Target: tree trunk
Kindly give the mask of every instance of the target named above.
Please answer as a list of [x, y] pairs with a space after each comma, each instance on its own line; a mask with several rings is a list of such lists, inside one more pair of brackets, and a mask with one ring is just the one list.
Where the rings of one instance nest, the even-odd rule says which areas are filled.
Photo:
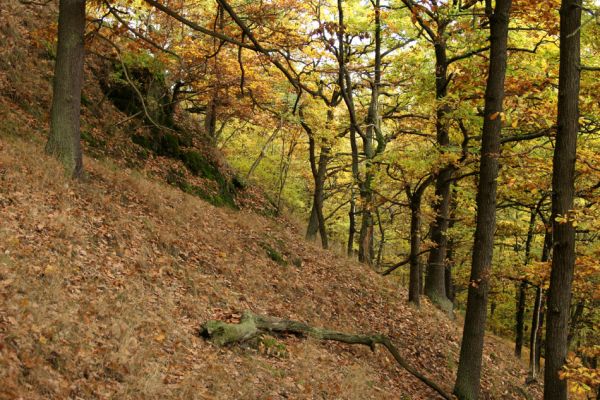
[[319, 229], [319, 223], [315, 201], [313, 193], [313, 203], [312, 205], [306, 232], [305, 239], [311, 241], [315, 242]]
[[[446, 233], [448, 228], [451, 193], [451, 180], [454, 170], [453, 165], [442, 167], [436, 178], [435, 189], [436, 200], [432, 206], [436, 216], [430, 227], [432, 241], [434, 246], [429, 254], [425, 284], [425, 293], [433, 303], [439, 306], [446, 311], [451, 311], [452, 305], [446, 296], [445, 283], [445, 267], [447, 247], [447, 238]], [[435, 49], [436, 65], [435, 73], [436, 79], [436, 100], [438, 104], [436, 114], [436, 130], [437, 142], [442, 152], [446, 151], [450, 143], [447, 118], [449, 107], [444, 102], [447, 92], [448, 80], [447, 73], [448, 67], [446, 42], [445, 41], [444, 24], [439, 24], [438, 31], [438, 40], [434, 45]]]
[[419, 262], [419, 253], [421, 241], [420, 231], [421, 225], [421, 195], [414, 194], [410, 202], [411, 215], [410, 232], [410, 262], [409, 295], [409, 302], [416, 306], [420, 306], [420, 282], [421, 270]]
[[311, 169], [315, 186], [313, 194], [313, 204], [305, 239], [314, 241], [318, 232], [321, 236], [322, 248], [328, 249], [328, 240], [323, 210], [324, 190], [327, 168], [330, 158], [330, 148], [326, 146], [321, 146], [318, 163], [316, 162], [315, 145], [314, 136], [309, 132], [309, 154]]
[[[454, 248], [455, 244], [452, 238], [449, 238], [447, 244], [446, 259], [447, 259], [445, 271], [445, 289], [446, 297], [451, 301], [449, 302], [454, 303], [455, 297], [455, 289], [453, 281], [452, 274], [454, 254]], [[456, 202], [453, 200], [450, 215], [450, 220], [448, 228], [452, 228], [455, 222], [455, 218]]]
[[352, 190], [350, 202], [349, 219], [348, 241], [347, 242], [347, 253], [348, 257], [354, 257], [354, 235], [356, 230], [355, 217], [356, 210], [354, 190], [353, 192]]
[[266, 155], [267, 148], [272, 142], [276, 137], [282, 127], [283, 121], [282, 117], [278, 126], [272, 133], [262, 147], [259, 156], [255, 160], [248, 171], [246, 175], [246, 179], [249, 179]]
[[528, 381], [535, 381], [537, 377], [537, 372], [539, 371], [538, 356], [539, 343], [541, 335], [541, 313], [543, 304], [542, 303], [542, 289], [538, 286], [536, 289], [536, 294], [532, 318], [530, 338], [529, 372]]
[[500, 137], [501, 133], [505, 75], [506, 71], [508, 28], [511, 0], [497, 0], [494, 12], [490, 17], [490, 51], [489, 72], [486, 90], [479, 179], [477, 197], [477, 217], [470, 279], [468, 290], [467, 306], [456, 382], [454, 391], [460, 400], [474, 400], [479, 396], [483, 346], [487, 314], [487, 305], [496, 222], [496, 197], [498, 168], [498, 159], [500, 152]]
[[[544, 293], [540, 285], [536, 289], [536, 295], [532, 319], [530, 341], [530, 348], [529, 371], [528, 381], [535, 381], [537, 378], [537, 374], [540, 369], [541, 349], [542, 349], [543, 325], [544, 315], [543, 311], [544, 305]], [[546, 226], [544, 241], [541, 258], [541, 262], [545, 262], [549, 260], [552, 247], [552, 232], [551, 227]]]
[[566, 361], [572, 284], [575, 258], [575, 228], [569, 219], [573, 205], [577, 136], [579, 128], [580, 42], [581, 11], [582, 5], [580, 0], [563, 0], [560, 12], [560, 61], [558, 99], [557, 134], [553, 162], [552, 195], [553, 259], [548, 298], [546, 338], [544, 400], [567, 400], [567, 381], [559, 378], [559, 372]]
[[409, 364], [400, 354], [397, 348], [387, 336], [380, 334], [365, 335], [361, 334], [352, 334], [314, 327], [302, 322], [290, 320], [284, 320], [267, 316], [257, 315], [245, 310], [239, 324], [231, 324], [216, 320], [207, 321], [200, 326], [199, 335], [221, 346], [248, 341], [263, 334], [292, 334], [327, 341], [335, 341], [348, 344], [356, 344], [368, 346], [374, 351], [377, 344], [384, 346], [394, 358], [399, 365], [422, 382], [435, 391], [444, 399], [451, 400], [451, 396], [444, 391], [441, 387], [422, 374]]
[[373, 235], [374, 231], [373, 226], [373, 218], [371, 209], [372, 203], [372, 194], [370, 186], [368, 189], [361, 189], [361, 202], [363, 205], [363, 209], [361, 213], [361, 227], [359, 233], [359, 246], [358, 257], [359, 261], [368, 265], [372, 265], [373, 261]]
[[[524, 318], [526, 298], [526, 293], [527, 283], [523, 280], [517, 288], [515, 323], [515, 356], [519, 358], [521, 357], [524, 334]], [[532, 208], [530, 212], [530, 218], [526, 240], [525, 249], [525, 257], [524, 264], [528, 266], [531, 256], [531, 248], [534, 234], [536, 215], [543, 200], [542, 199], [536, 208]]]
[[82, 155], [80, 139], [80, 126], [81, 94], [83, 82], [85, 13], [86, 0], [60, 0], [59, 9], [58, 34], [58, 44], [53, 83], [53, 95], [51, 113], [50, 133], [45, 149], [47, 153], [58, 158], [63, 165], [68, 174], [75, 178], [79, 178], [83, 171]]
[[517, 292], [515, 331], [515, 351], [514, 353], [517, 358], [521, 357], [523, 343], [524, 333], [524, 319], [525, 309], [526, 295], [527, 283], [523, 281], [518, 285]]
[[382, 60], [381, 45], [382, 41], [381, 36], [381, 13], [380, 0], [375, 0], [373, 3], [375, 20], [374, 23], [375, 28], [374, 31], [375, 49], [374, 58], [373, 81], [371, 85], [371, 97], [366, 121], [367, 125], [366, 131], [362, 138], [363, 140], [363, 150], [365, 158], [365, 177], [363, 181], [360, 185], [360, 194], [363, 207], [361, 224], [361, 228], [359, 234], [359, 261], [372, 266], [374, 257], [374, 226], [373, 211], [374, 207], [373, 202], [374, 198], [373, 194], [372, 183], [374, 177], [373, 166], [373, 159], [379, 154], [383, 153], [385, 146], [385, 141], [380, 129], [379, 100], [381, 80], [381, 70]]

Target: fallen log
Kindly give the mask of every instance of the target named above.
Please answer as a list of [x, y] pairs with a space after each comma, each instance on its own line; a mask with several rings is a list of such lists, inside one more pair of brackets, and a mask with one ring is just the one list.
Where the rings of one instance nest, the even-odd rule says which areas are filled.
[[411, 366], [400, 354], [398, 350], [387, 336], [380, 334], [365, 335], [345, 333], [311, 326], [302, 322], [290, 320], [285, 320], [267, 316], [256, 315], [249, 311], [245, 311], [238, 324], [234, 324], [216, 320], [206, 321], [201, 327], [199, 331], [200, 336], [220, 346], [244, 342], [266, 333], [290, 334], [306, 336], [321, 340], [336, 341], [349, 344], [356, 344], [368, 346], [374, 351], [377, 344], [384, 346], [391, 354], [399, 365], [438, 393], [442, 398], [449, 400], [454, 399], [438, 385]]

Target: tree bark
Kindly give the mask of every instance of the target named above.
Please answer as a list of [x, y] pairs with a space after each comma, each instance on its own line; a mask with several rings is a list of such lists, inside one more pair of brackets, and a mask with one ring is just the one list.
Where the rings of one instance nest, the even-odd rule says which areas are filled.
[[[540, 365], [543, 333], [544, 309], [544, 292], [540, 285], [536, 289], [536, 295], [532, 319], [530, 341], [530, 349], [529, 368], [528, 381], [532, 382], [537, 379], [537, 374], [540, 369]], [[552, 247], [552, 231], [551, 226], [546, 226], [543, 246], [541, 258], [541, 262], [545, 262], [549, 260]]]
[[59, 159], [68, 174], [75, 178], [81, 177], [83, 170], [82, 153], [80, 139], [80, 126], [81, 96], [83, 81], [85, 10], [86, 0], [60, 0], [59, 8], [57, 56], [55, 66], [53, 84], [53, 96], [51, 110], [50, 134], [45, 149], [47, 153]]
[[498, 158], [500, 154], [500, 142], [504, 93], [504, 85], [506, 69], [509, 14], [512, 0], [497, 0], [494, 11], [490, 18], [490, 53], [489, 72], [486, 90], [479, 179], [477, 197], [477, 216], [471, 272], [468, 290], [467, 306], [457, 375], [454, 393], [462, 400], [473, 400], [479, 397], [483, 345], [487, 314], [487, 305], [496, 222], [496, 198], [498, 167]]
[[[435, 189], [436, 200], [432, 206], [436, 216], [430, 227], [432, 241], [434, 245], [429, 254], [425, 284], [425, 293], [433, 303], [439, 306], [446, 311], [450, 311], [453, 307], [446, 295], [445, 282], [447, 242], [446, 232], [448, 228], [451, 193], [451, 178], [454, 172], [453, 165], [443, 166], [436, 178]], [[436, 64], [435, 74], [436, 78], [436, 100], [438, 104], [436, 114], [436, 130], [437, 142], [442, 152], [446, 151], [450, 144], [447, 117], [450, 108], [444, 101], [447, 94], [447, 87], [449, 83], [447, 72], [448, 68], [447, 49], [445, 38], [445, 23], [438, 21], [438, 31], [437, 40], [434, 46], [435, 50]]]
[[569, 216], [573, 209], [575, 169], [577, 138], [579, 126], [580, 50], [581, 0], [563, 0], [560, 12], [560, 58], [558, 100], [557, 133], [553, 162], [552, 193], [552, 215], [551, 219], [553, 235], [553, 258], [548, 297], [546, 338], [544, 400], [567, 400], [567, 381], [559, 378], [559, 373], [565, 362], [568, 348], [567, 341], [569, 324], [571, 293], [575, 259], [575, 229]]
[[419, 252], [421, 241], [420, 233], [421, 223], [421, 197], [414, 196], [410, 203], [411, 214], [410, 233], [410, 268], [409, 291], [409, 302], [416, 306], [420, 306], [420, 281], [421, 269], [419, 263]]
[[[328, 249], [328, 239], [325, 220], [323, 213], [324, 190], [325, 182], [327, 175], [327, 166], [331, 158], [331, 148], [325, 143], [321, 144], [318, 163], [316, 159], [316, 146], [314, 134], [310, 126], [302, 119], [301, 124], [308, 136], [309, 142], [309, 161], [315, 187], [313, 193], [313, 202], [305, 239], [313, 241], [316, 239], [317, 231], [320, 235], [323, 249]], [[332, 109], [328, 109], [327, 114], [327, 124], [328, 127], [334, 118]], [[298, 115], [303, 119], [303, 113], [301, 108]]]
[[356, 210], [354, 190], [353, 192], [352, 190], [350, 202], [349, 219], [348, 241], [347, 242], [347, 257], [354, 257], [354, 236], [356, 228], [355, 217]]
[[321, 242], [324, 249], [328, 249], [328, 239], [324, 215], [323, 214], [324, 188], [327, 168], [330, 158], [330, 148], [327, 146], [321, 146], [318, 164], [315, 161], [315, 146], [314, 139], [309, 136], [309, 141], [311, 169], [313, 172], [313, 178], [315, 185], [313, 196], [313, 203], [309, 222], [306, 234], [306, 239], [314, 241], [318, 232], [321, 237]]
[[313, 327], [302, 322], [279, 319], [267, 316], [261, 316], [245, 311], [239, 324], [231, 324], [215, 320], [204, 322], [199, 331], [200, 336], [210, 340], [217, 345], [221, 346], [243, 342], [267, 333], [291, 334], [310, 337], [326, 341], [336, 341], [349, 344], [356, 344], [368, 346], [374, 351], [377, 344], [384, 346], [394, 358], [399, 365], [439, 394], [444, 399], [450, 400], [453, 398], [437, 384], [426, 377], [409, 364], [400, 354], [397, 348], [387, 336], [380, 334], [367, 335], [346, 333]]
[[[515, 356], [519, 358], [521, 357], [524, 337], [524, 320], [526, 297], [527, 282], [523, 281], [517, 286], [516, 303], [515, 326]], [[534, 234], [536, 215], [543, 199], [539, 202], [537, 207], [531, 209], [530, 214], [530, 218], [526, 240], [525, 249], [524, 265], [528, 265], [531, 257], [531, 248]]]
[[522, 353], [523, 340], [524, 336], [524, 320], [526, 297], [527, 282], [521, 281], [517, 288], [516, 316], [515, 321], [515, 349], [514, 353], [517, 358], [520, 358]]
[[537, 373], [539, 370], [538, 356], [539, 350], [539, 344], [542, 332], [541, 326], [542, 302], [542, 289], [538, 286], [536, 289], [536, 293], [531, 325], [530, 342], [530, 350], [529, 365], [528, 382], [534, 382], [537, 378]]

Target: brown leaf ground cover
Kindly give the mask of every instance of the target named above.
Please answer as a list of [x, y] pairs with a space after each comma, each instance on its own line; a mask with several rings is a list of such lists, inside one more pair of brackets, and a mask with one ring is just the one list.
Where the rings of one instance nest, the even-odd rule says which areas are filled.
[[[160, 158], [133, 170], [125, 167], [133, 152], [125, 130], [116, 130], [106, 137], [106, 154], [84, 159], [88, 177], [80, 183], [65, 179], [58, 164], [43, 154], [52, 63], [28, 33], [53, 20], [51, 10], [28, 8], [11, 0], [0, 3], [0, 162], [0, 399], [436, 399], [436, 394], [398, 366], [385, 351], [290, 337], [266, 338], [257, 346], [217, 348], [196, 335], [200, 324], [207, 319], [237, 320], [244, 310], [305, 321], [313, 325], [351, 332], [380, 332], [389, 335], [411, 363], [451, 392], [460, 343], [460, 323], [450, 320], [426, 302], [419, 311], [406, 304], [406, 289], [358, 264], [304, 241], [299, 231], [288, 220], [263, 217], [249, 210], [236, 211], [212, 206], [158, 180], [152, 170], [161, 167]], [[503, 341], [488, 335], [484, 358], [483, 399], [524, 399], [523, 390], [540, 399], [539, 386], [523, 387], [526, 371]], [[103, 128], [125, 118], [106, 104], [99, 115], [85, 108], [83, 125], [106, 135]], [[94, 100], [98, 90], [88, 77], [85, 93]]]

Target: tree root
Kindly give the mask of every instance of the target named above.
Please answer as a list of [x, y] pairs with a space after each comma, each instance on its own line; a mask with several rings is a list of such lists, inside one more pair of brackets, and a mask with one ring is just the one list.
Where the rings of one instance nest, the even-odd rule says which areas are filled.
[[377, 344], [384, 346], [392, 355], [399, 365], [438, 393], [442, 398], [449, 400], [453, 398], [438, 385], [411, 366], [400, 354], [398, 350], [387, 336], [380, 334], [365, 335], [344, 333], [310, 326], [304, 323], [296, 321], [279, 319], [267, 316], [262, 316], [246, 311], [242, 316], [239, 324], [231, 324], [215, 320], [207, 321], [200, 327], [199, 335], [220, 346], [243, 342], [266, 333], [285, 333], [311, 337], [322, 340], [336, 341], [349, 344], [356, 344], [368, 346], [374, 351]]

